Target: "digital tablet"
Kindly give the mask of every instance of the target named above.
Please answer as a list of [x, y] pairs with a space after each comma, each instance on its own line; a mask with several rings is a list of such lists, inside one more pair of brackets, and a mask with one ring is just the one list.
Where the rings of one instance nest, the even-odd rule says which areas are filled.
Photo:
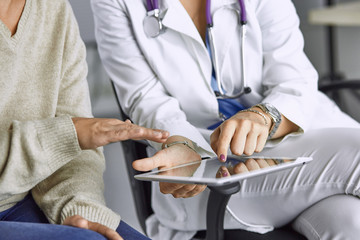
[[[135, 175], [135, 178], [139, 180], [152, 181], [161, 181], [177, 183], [202, 184], [212, 186], [220, 186], [244, 179], [266, 174], [272, 174], [277, 171], [295, 167], [299, 167], [307, 163], [313, 159], [309, 157], [288, 158], [286, 157], [261, 157], [257, 156], [247, 157], [231, 155], [227, 157], [227, 162], [220, 162], [217, 157], [210, 158], [192, 162], [174, 167]], [[253, 166], [254, 170], [248, 171], [246, 166]]]

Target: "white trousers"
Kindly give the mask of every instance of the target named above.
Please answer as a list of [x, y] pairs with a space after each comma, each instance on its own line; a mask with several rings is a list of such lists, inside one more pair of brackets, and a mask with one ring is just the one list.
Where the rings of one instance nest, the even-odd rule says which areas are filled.
[[282, 171], [277, 173], [246, 180], [242, 182], [240, 192], [232, 196], [228, 205], [236, 216], [247, 223], [269, 225], [279, 227], [292, 222], [293, 227], [309, 239], [336, 240], [355, 240], [360, 236], [360, 201], [359, 197], [360, 189], [360, 129], [340, 128], [336, 129], [327, 129], [313, 130], [299, 137], [287, 139], [276, 147], [264, 150], [260, 155], [269, 156], [313, 156], [313, 161], [302, 167]]

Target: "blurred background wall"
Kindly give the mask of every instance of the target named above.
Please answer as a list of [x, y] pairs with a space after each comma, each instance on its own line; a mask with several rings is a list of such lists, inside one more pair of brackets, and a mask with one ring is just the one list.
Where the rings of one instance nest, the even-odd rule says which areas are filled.
[[[119, 117], [119, 113], [111, 87], [109, 80], [102, 66], [97, 52], [94, 34], [94, 25], [89, 0], [69, 0], [72, 6], [79, 24], [81, 35], [87, 46], [87, 59], [89, 66], [88, 80], [91, 93], [93, 112], [96, 117]], [[120, 214], [124, 220], [140, 231], [140, 226], [137, 221], [133, 201], [128, 182], [128, 178], [123, 160], [122, 150], [119, 143], [112, 143], [104, 148], [107, 165], [107, 169], [104, 175], [105, 185], [105, 195], [108, 206]], [[293, 0], [301, 21], [301, 28], [303, 32], [305, 40], [305, 50], [310, 60], [318, 71], [320, 76], [324, 76], [328, 73], [327, 62], [328, 55], [327, 48], [327, 38], [325, 26], [316, 26], [309, 24], [308, 19], [309, 10], [320, 7], [326, 4], [325, 0]], [[360, 79], [360, 27], [340, 27], [336, 29], [336, 44], [337, 62], [338, 70], [349, 79]], [[338, 2], [348, 2], [352, 0], [342, 0]]]

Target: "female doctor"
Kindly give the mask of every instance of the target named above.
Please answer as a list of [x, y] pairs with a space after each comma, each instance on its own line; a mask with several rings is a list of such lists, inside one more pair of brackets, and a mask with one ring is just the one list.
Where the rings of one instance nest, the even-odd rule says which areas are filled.
[[[360, 132], [358, 123], [339, 110], [337, 106], [317, 89], [317, 73], [303, 52], [303, 38], [299, 28], [299, 20], [291, 0], [196, 0], [128, 0], [91, 0], [95, 18], [96, 36], [102, 61], [110, 77], [116, 84], [122, 108], [137, 125], [168, 130], [172, 134], [165, 144], [150, 143], [158, 151], [153, 157], [136, 161], [133, 166], [139, 170], [148, 170], [158, 167], [170, 166], [186, 156], [195, 159], [208, 155], [217, 155], [221, 161], [225, 161], [229, 150], [234, 154], [277, 156], [311, 156], [314, 160], [305, 166], [243, 181], [240, 192], [232, 197], [228, 205], [224, 224], [225, 228], [240, 228], [263, 233], [290, 223], [298, 231], [310, 239], [355, 239], [360, 230], [356, 227], [360, 210], [359, 192], [360, 160]], [[190, 239], [198, 230], [205, 229], [205, 217], [208, 192], [204, 185], [154, 184], [153, 207], [155, 214], [148, 219], [148, 235], [154, 239]]]

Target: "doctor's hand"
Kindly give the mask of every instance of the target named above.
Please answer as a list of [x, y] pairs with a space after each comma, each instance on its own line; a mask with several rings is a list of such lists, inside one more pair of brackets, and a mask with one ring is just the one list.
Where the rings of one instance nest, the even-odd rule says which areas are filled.
[[77, 134], [80, 147], [84, 150], [87, 149], [94, 149], [108, 144], [112, 142], [122, 141], [130, 139], [138, 140], [143, 139], [159, 142], [165, 142], [169, 134], [167, 131], [146, 128], [138, 126], [139, 125], [132, 124], [130, 120], [123, 121], [116, 119], [87, 118], [72, 118]]
[[266, 116], [268, 125], [266, 125], [263, 117], [259, 114], [252, 112], [238, 112], [234, 116], [222, 123], [219, 127], [215, 129], [210, 138], [211, 146], [214, 151], [218, 156], [221, 161], [226, 161], [227, 154], [229, 147], [232, 153], [236, 155], [243, 155], [241, 154], [251, 155], [255, 152], [261, 152], [263, 149], [267, 140], [269, 132], [271, 125], [271, 120], [269, 116]]
[[108, 239], [109, 240], [123, 240], [123, 239], [117, 232], [112, 229], [108, 228], [108, 227], [98, 223], [89, 221], [82, 217], [78, 215], [68, 217], [64, 220], [63, 225], [64, 225], [81, 228], [91, 230], [96, 232], [102, 235]]
[[[183, 144], [176, 144], [161, 150], [156, 153], [153, 157], [137, 160], [133, 162], [133, 166], [135, 170], [142, 171], [149, 171], [155, 168], [159, 168], [159, 170], [176, 166], [187, 163], [201, 160], [201, 156], [193, 150], [187, 146]], [[206, 185], [186, 184], [171, 183], [163, 182], [159, 182], [160, 190], [163, 194], [172, 194], [176, 198], [185, 198], [192, 197], [200, 193], [206, 189]], [[187, 141], [191, 144], [190, 140], [184, 137], [180, 136], [172, 136], [167, 139], [166, 143], [168, 144], [172, 143], [176, 141]]]

